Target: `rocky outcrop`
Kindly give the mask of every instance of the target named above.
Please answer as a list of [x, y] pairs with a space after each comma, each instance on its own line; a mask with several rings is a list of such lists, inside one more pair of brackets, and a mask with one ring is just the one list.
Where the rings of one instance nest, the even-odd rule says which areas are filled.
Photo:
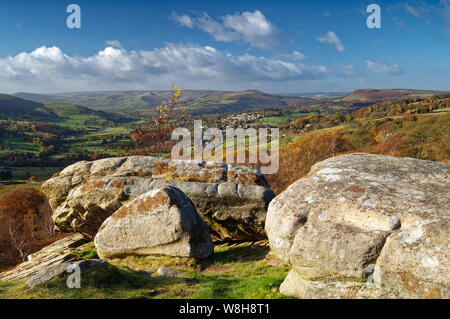
[[104, 221], [94, 240], [98, 255], [103, 259], [112, 258], [118, 258], [130, 256], [159, 256], [208, 258], [214, 250], [207, 225], [198, 214], [190, 199], [178, 189], [173, 187], [169, 187], [161, 189], [155, 189], [136, 198], [123, 206]]
[[266, 227], [272, 254], [293, 267], [279, 289], [283, 294], [303, 298], [450, 298], [450, 205], [450, 164], [366, 154], [349, 154], [328, 159], [313, 166], [308, 176], [297, 181], [270, 203], [267, 216]]
[[252, 240], [265, 238], [264, 224], [268, 204], [274, 196], [262, 174], [257, 169], [221, 163], [199, 163], [192, 161], [175, 161], [145, 156], [132, 156], [130, 157], [109, 158], [90, 162], [79, 162], [64, 169], [58, 176], [43, 183], [43, 190], [49, 198], [56, 229], [62, 232], [80, 232], [94, 237], [102, 222], [124, 204], [149, 191], [169, 186], [173, 186], [183, 191], [193, 202], [198, 212], [208, 225], [214, 239]]
[[49, 280], [57, 276], [66, 271], [67, 267], [73, 263], [80, 261], [80, 258], [73, 254], [76, 249], [88, 241], [80, 234], [74, 234], [57, 241], [54, 243], [33, 254], [28, 256], [28, 261], [25, 262], [8, 271], [0, 273], [0, 280], [4, 281], [8, 281], [29, 279], [28, 284], [30, 288], [34, 287], [35, 285]]

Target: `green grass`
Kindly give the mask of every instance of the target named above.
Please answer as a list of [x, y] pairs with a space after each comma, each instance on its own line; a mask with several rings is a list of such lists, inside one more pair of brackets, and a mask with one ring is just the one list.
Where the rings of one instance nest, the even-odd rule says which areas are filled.
[[11, 170], [13, 175], [13, 179], [18, 180], [26, 180], [30, 177], [33, 176], [37, 177], [38, 180], [46, 180], [50, 178], [53, 174], [58, 172], [62, 170], [62, 168], [60, 167], [13, 167]]
[[[81, 289], [67, 289], [66, 284], [66, 275], [28, 290], [24, 281], [8, 282], [0, 282], [0, 298], [42, 298], [46, 299], [61, 298], [155, 298], [170, 299], [179, 298], [212, 299], [220, 298], [227, 299], [241, 298], [246, 299], [263, 298], [261, 299], [284, 298], [277, 289], [288, 273], [288, 268], [270, 266], [264, 259], [269, 248], [246, 244], [239, 246], [220, 246], [215, 248], [215, 254], [208, 259], [200, 262], [201, 270], [183, 267], [172, 267], [183, 271], [182, 275], [172, 278], [163, 278], [155, 276], [150, 276], [147, 272], [132, 270], [126, 267], [114, 265], [107, 270], [98, 270], [82, 274]], [[94, 252], [90, 249], [82, 250], [86, 257]]]
[[287, 121], [291, 121], [301, 117], [307, 116], [312, 114], [314, 113], [308, 113], [295, 112], [291, 113], [287, 114], [289, 115], [277, 116], [272, 116], [264, 117], [253, 122], [251, 122], [251, 125], [261, 125], [273, 127], [277, 127], [281, 125]]

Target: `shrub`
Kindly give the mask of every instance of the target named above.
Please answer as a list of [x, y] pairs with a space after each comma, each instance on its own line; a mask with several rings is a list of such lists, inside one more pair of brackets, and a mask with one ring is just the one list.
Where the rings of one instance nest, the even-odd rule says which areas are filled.
[[0, 198], [0, 268], [18, 263], [26, 260], [27, 255], [43, 247], [53, 235], [53, 227], [51, 219], [51, 210], [44, 195], [40, 191], [30, 187], [26, 187], [13, 190], [4, 194]]

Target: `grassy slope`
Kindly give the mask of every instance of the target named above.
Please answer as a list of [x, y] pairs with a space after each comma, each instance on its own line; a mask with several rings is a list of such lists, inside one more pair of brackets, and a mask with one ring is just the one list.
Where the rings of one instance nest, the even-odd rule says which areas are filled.
[[358, 100], [363, 101], [376, 102], [390, 100], [395, 100], [404, 98], [417, 97], [427, 97], [442, 93], [438, 91], [416, 90], [398, 89], [382, 89], [378, 90], [374, 89], [364, 89], [360, 90], [357, 90], [349, 94], [342, 98], [342, 100], [347, 101], [351, 101]]
[[[106, 271], [103, 270], [82, 275], [82, 289], [67, 289], [66, 284], [66, 277], [57, 278], [47, 283], [28, 290], [24, 281], [10, 282], [0, 282], [0, 298], [151, 298], [199, 298], [203, 299], [230, 298], [258, 299], [283, 298], [277, 289], [287, 274], [288, 268], [281, 266], [270, 266], [264, 258], [269, 249], [268, 247], [251, 247], [249, 243], [240, 245], [215, 247], [215, 254], [205, 261], [201, 262], [202, 270], [196, 270], [183, 267], [172, 267], [183, 271], [183, 275], [173, 278], [150, 277], [147, 273], [132, 270], [128, 268], [115, 266]], [[88, 255], [92, 255], [92, 249]]]
[[281, 108], [287, 107], [288, 103], [281, 97], [273, 94], [269, 94], [252, 90], [239, 92], [217, 92], [195, 100], [188, 102], [183, 105], [187, 110], [194, 112], [209, 113], [207, 114], [218, 113], [224, 113], [243, 112], [253, 110]]
[[[47, 121], [62, 127], [81, 130], [81, 133], [72, 136], [68, 136], [66, 140], [70, 146], [76, 150], [87, 150], [92, 152], [101, 151], [103, 148], [99, 145], [102, 141], [87, 141], [89, 136], [105, 137], [110, 135], [119, 134], [125, 134], [131, 131], [119, 124], [112, 124], [108, 121], [112, 119], [109, 114], [92, 110], [75, 104], [59, 103], [45, 103], [36, 108], [34, 112], [31, 116], [30, 121]], [[4, 147], [0, 152], [0, 157], [15, 152], [24, 153], [32, 153], [36, 156], [39, 152], [39, 148], [30, 142], [25, 141], [23, 136], [19, 136], [6, 140], [0, 140], [0, 144]], [[23, 117], [20, 112], [15, 112], [11, 118], [21, 120]], [[30, 117], [28, 113], [26, 117]], [[63, 154], [58, 155], [63, 157]]]
[[16, 113], [23, 113], [32, 112], [36, 109], [42, 106], [42, 104], [37, 102], [25, 100], [15, 97], [10, 95], [0, 94], [0, 117], [7, 117]]
[[[161, 104], [169, 98], [170, 91], [166, 90], [159, 90], [157, 91], [106, 91], [78, 92], [54, 94], [43, 94], [17, 93], [15, 96], [30, 100], [63, 103], [77, 104], [86, 106], [98, 110], [108, 110], [121, 111], [125, 109], [141, 109], [152, 108]], [[215, 91], [189, 90], [185, 90], [180, 101], [186, 101], [202, 97]]]

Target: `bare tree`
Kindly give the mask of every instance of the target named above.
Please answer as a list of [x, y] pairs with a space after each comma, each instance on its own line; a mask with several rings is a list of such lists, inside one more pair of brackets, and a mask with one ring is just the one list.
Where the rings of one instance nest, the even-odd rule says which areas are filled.
[[11, 220], [9, 220], [8, 223], [8, 227], [9, 239], [10, 243], [19, 254], [20, 254], [22, 261], [26, 261], [26, 258], [27, 254], [25, 249], [27, 241], [27, 236], [26, 236], [23, 228], [24, 228], [22, 223], [15, 223]]

